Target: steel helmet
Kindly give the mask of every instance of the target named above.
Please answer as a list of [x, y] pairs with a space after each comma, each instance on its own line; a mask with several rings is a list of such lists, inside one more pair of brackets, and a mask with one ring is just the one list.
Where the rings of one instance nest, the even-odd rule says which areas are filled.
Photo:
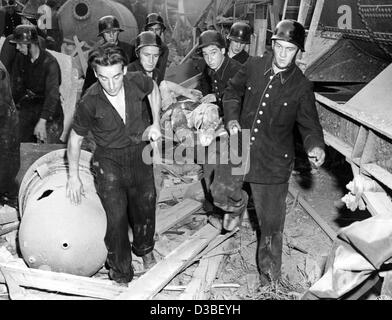
[[14, 30], [9, 42], [11, 43], [28, 44], [34, 43], [38, 43], [38, 35], [36, 27], [31, 25], [18, 25]]
[[153, 32], [151, 31], [143, 31], [137, 36], [136, 41], [136, 52], [138, 52], [142, 47], [149, 46], [155, 46], [159, 48], [161, 48], [162, 44], [162, 41], [160, 37]]
[[159, 14], [155, 13], [151, 13], [147, 15], [144, 29], [147, 31], [149, 27], [156, 24], [160, 24], [163, 32], [164, 30], [165, 32], [166, 27], [164, 23], [163, 19]]
[[277, 25], [271, 38], [271, 40], [281, 40], [286, 41], [292, 43], [296, 45], [304, 52], [305, 33], [305, 29], [299, 22], [292, 20], [281, 20]]
[[98, 22], [98, 29], [99, 31], [98, 36], [100, 36], [105, 32], [114, 31], [118, 31], [122, 32], [124, 30], [120, 28], [120, 27], [118, 19], [114, 16], [113, 15], [109, 15], [107, 16], [101, 17]]
[[200, 53], [201, 49], [210, 45], [215, 45], [220, 48], [224, 48], [226, 47], [226, 43], [224, 38], [221, 33], [215, 30], [207, 30], [203, 32], [202, 32], [199, 38], [199, 44], [197, 48]]
[[247, 23], [243, 22], [236, 22], [231, 26], [229, 34], [227, 37], [229, 40], [233, 40], [241, 43], [248, 44], [250, 43], [251, 32], [251, 28]]

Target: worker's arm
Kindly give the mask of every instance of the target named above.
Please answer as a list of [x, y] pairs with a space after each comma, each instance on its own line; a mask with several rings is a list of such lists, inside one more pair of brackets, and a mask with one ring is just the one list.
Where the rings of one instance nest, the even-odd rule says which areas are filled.
[[161, 86], [166, 85], [169, 90], [174, 93], [175, 96], [183, 96], [195, 101], [199, 100], [203, 97], [202, 92], [196, 89], [190, 89], [173, 82], [166, 80], [165, 80], [161, 82]]
[[80, 179], [79, 172], [79, 161], [81, 149], [81, 145], [83, 140], [83, 136], [78, 135], [72, 128], [70, 134], [68, 141], [67, 152], [67, 156], [69, 164], [69, 175], [66, 190], [66, 194], [68, 198], [70, 198], [71, 203], [76, 204], [80, 204], [82, 195], [84, 195], [84, 191], [82, 183]]
[[150, 103], [152, 114], [153, 119], [153, 123], [148, 129], [148, 136], [149, 140], [155, 141], [159, 139], [161, 137], [160, 124], [161, 99], [160, 92], [158, 86], [154, 80], [153, 83], [153, 89], [151, 93], [147, 96]]

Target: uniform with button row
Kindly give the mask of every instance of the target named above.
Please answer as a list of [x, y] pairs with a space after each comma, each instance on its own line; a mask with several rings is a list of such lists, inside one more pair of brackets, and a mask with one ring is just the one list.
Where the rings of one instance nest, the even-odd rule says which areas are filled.
[[243, 136], [245, 130], [249, 130], [250, 138], [247, 156], [243, 160], [249, 162], [249, 171], [244, 176], [244, 181], [250, 184], [261, 233], [257, 251], [257, 260], [262, 279], [267, 281], [276, 280], [280, 277], [282, 246], [282, 238], [286, 209], [285, 201], [288, 190], [288, 181], [294, 165], [294, 128], [297, 124], [305, 149], [309, 152], [317, 148], [324, 148], [323, 132], [319, 122], [312, 85], [293, 61], [299, 49], [303, 50], [304, 37], [305, 33], [303, 27], [299, 23], [285, 20], [275, 29], [275, 39], [297, 45], [295, 54], [292, 61], [278, 73], [274, 72], [273, 64], [275, 62], [273, 54], [269, 53], [261, 57], [250, 57], [229, 83], [224, 93], [223, 103], [226, 126], [230, 127], [230, 123], [237, 121], [241, 127]]

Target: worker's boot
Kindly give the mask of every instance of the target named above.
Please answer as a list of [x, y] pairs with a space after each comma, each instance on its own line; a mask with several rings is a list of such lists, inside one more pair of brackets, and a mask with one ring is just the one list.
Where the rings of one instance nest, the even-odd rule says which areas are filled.
[[142, 257], [144, 269], [147, 270], [149, 269], [157, 263], [157, 262], [153, 254], [153, 252], [149, 252], [151, 253], [148, 253], [143, 256]]

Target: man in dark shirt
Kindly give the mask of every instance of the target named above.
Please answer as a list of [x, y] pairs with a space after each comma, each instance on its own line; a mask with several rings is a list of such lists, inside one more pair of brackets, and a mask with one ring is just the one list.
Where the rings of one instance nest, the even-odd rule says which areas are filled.
[[0, 165], [0, 204], [2, 205], [7, 204], [11, 206], [17, 206], [18, 187], [15, 179], [18, 172], [20, 163], [18, 117], [16, 108], [12, 97], [10, 79], [9, 74], [4, 66], [0, 61]]
[[[112, 44], [107, 44], [94, 50], [89, 53], [89, 62], [99, 81], [90, 87], [80, 101], [75, 113], [68, 143], [69, 177], [67, 188], [67, 195], [74, 204], [82, 202], [83, 187], [79, 177], [78, 162], [83, 139], [91, 131], [97, 146], [94, 153], [93, 167], [96, 174], [96, 187], [107, 216], [107, 229], [104, 241], [108, 249], [107, 263], [109, 267], [109, 278], [119, 283], [129, 283], [133, 277], [131, 248], [137, 256], [142, 256], [146, 270], [156, 262], [153, 255], [155, 226], [155, 193], [152, 166], [143, 161], [142, 153], [147, 144], [142, 139], [144, 132], [149, 140], [156, 141], [161, 135], [159, 124], [160, 98], [158, 87], [153, 79], [140, 72], [127, 72], [126, 59], [125, 54], [121, 48]], [[143, 119], [143, 100], [147, 95], [152, 110], [153, 122], [152, 126]], [[133, 233], [132, 249], [128, 235], [128, 226], [130, 222]]]
[[[162, 47], [162, 39], [152, 31], [143, 31], [136, 37], [136, 46], [135, 50], [138, 60], [134, 61], [128, 65], [128, 71], [140, 71], [153, 79], [160, 86], [162, 82], [166, 89], [167, 89], [176, 96], [183, 96], [195, 101], [201, 99], [202, 95], [200, 91], [183, 87], [173, 82], [162, 79], [160, 71], [157, 67], [160, 55], [160, 51]], [[142, 110], [146, 112], [151, 109], [148, 107], [148, 99], [143, 100], [147, 107]], [[152, 120], [151, 115], [148, 119]]]
[[[161, 46], [160, 55], [156, 67], [159, 71], [159, 82], [163, 80], [165, 76], [165, 73], [167, 65], [169, 53], [169, 49], [163, 40], [166, 27], [161, 16], [156, 13], [150, 13], [146, 18], [145, 26], [144, 27], [144, 31], [152, 31], [161, 38]], [[131, 40], [131, 45], [130, 58], [129, 62], [131, 63], [139, 59], [136, 53], [136, 47], [137, 47], [136, 43], [137, 39]]]
[[[0, 60], [4, 65], [9, 73], [11, 78], [11, 84], [13, 81], [14, 75], [13, 70], [13, 66], [18, 52], [16, 48], [15, 44], [10, 43], [10, 41], [13, 36], [12, 32], [11, 34], [7, 36], [5, 40], [1, 49], [0, 56]], [[18, 12], [19, 21], [18, 25], [22, 24], [35, 26], [38, 33], [39, 44], [41, 49], [43, 50], [47, 48], [47, 40], [45, 35], [40, 28], [37, 27], [38, 20], [39, 14], [33, 12], [25, 8], [21, 11], [23, 12]]]
[[16, 48], [21, 54], [16, 56], [13, 84], [13, 96], [19, 110], [20, 130], [21, 142], [36, 142], [37, 140], [46, 143], [61, 143], [60, 138], [63, 128], [63, 113], [60, 98], [59, 88], [61, 81], [61, 74], [59, 65], [56, 59], [48, 52], [40, 48], [37, 31], [35, 27], [30, 25], [19, 25], [15, 29], [10, 42], [16, 44]]
[[250, 44], [251, 31], [251, 27], [247, 23], [243, 22], [236, 22], [231, 26], [229, 34], [227, 37], [229, 41], [228, 54], [229, 57], [241, 63], [242, 64], [246, 62], [250, 55], [245, 51], [245, 47]]
[[206, 30], [200, 36], [198, 50], [202, 55], [207, 65], [203, 72], [202, 77], [200, 81], [199, 88], [203, 95], [202, 102], [213, 102], [219, 106], [219, 112], [220, 116], [223, 116], [223, 106], [222, 101], [224, 89], [226, 88], [228, 82], [236, 73], [239, 69], [241, 65], [240, 63], [226, 56], [226, 44], [224, 38], [218, 31], [212, 30]]
[[[299, 50], [304, 50], [305, 30], [301, 24], [292, 20], [282, 20], [277, 26], [272, 37], [273, 55], [269, 54], [262, 57], [250, 57], [229, 83], [224, 95], [225, 124], [231, 136], [241, 133], [240, 141], [246, 146], [242, 159], [245, 164], [245, 169], [242, 173], [242, 178], [250, 184], [260, 229], [260, 237], [258, 242], [257, 257], [261, 283], [265, 285], [280, 278], [283, 232], [286, 210], [286, 198], [288, 191], [288, 181], [294, 164], [294, 126], [297, 124], [302, 137], [305, 149], [311, 162], [316, 166], [321, 166], [325, 158], [323, 133], [319, 122], [312, 85], [295, 64], [295, 59]], [[238, 216], [230, 216], [224, 216], [238, 225], [240, 220]], [[217, 190], [225, 185], [217, 183]], [[245, 133], [250, 134], [249, 138], [245, 139]]]
[[[160, 70], [156, 67], [160, 56], [160, 51], [162, 47], [162, 39], [152, 31], [143, 31], [136, 37], [136, 47], [135, 49], [138, 59], [128, 65], [128, 71], [140, 71], [153, 79], [159, 85], [163, 84], [167, 94], [167, 96], [172, 104], [176, 100], [172, 97], [183, 96], [195, 101], [198, 100], [203, 96], [200, 91], [183, 87], [175, 83], [165, 80], [160, 77]], [[154, 180], [158, 198], [161, 189], [163, 181], [161, 177], [162, 168], [160, 164], [154, 163]], [[151, 110], [148, 99], [144, 97], [143, 102], [143, 119], [151, 124], [153, 119], [152, 117]], [[160, 91], [163, 99], [165, 98], [165, 94]], [[162, 103], [168, 103], [166, 99]]]
[[[118, 19], [114, 15], [109, 15], [100, 18], [98, 22], [98, 31], [99, 29], [98, 37], [103, 37], [94, 46], [93, 50], [96, 48], [108, 43], [114, 44], [120, 47], [124, 52], [129, 63], [131, 57], [131, 53], [133, 49], [130, 44], [119, 40], [119, 33], [124, 30], [120, 27]], [[94, 74], [94, 70], [89, 66], [87, 67], [85, 79], [82, 90], [82, 96], [90, 86], [97, 81], [97, 80]]]

